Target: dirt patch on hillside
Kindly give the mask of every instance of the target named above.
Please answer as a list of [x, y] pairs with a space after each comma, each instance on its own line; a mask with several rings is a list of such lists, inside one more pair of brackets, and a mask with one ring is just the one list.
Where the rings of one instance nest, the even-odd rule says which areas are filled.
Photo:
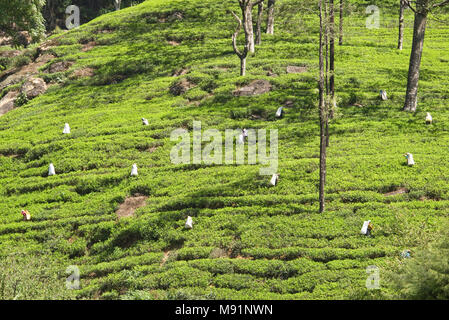
[[57, 39], [53, 39], [43, 42], [39, 47], [39, 49], [42, 51], [40, 52], [44, 52], [59, 45], [59, 41], [58, 43]]
[[119, 218], [135, 216], [134, 215], [135, 210], [146, 205], [146, 199], [148, 198], [147, 196], [139, 195], [135, 195], [125, 199], [124, 203], [121, 204], [116, 212], [116, 213]]
[[168, 40], [170, 41], [167, 41], [169, 45], [170, 44], [172, 46], [179, 46], [181, 43], [177, 41], [172, 40]]
[[98, 44], [94, 41], [91, 41], [86, 44], [84, 44], [81, 50], [82, 52], [86, 52], [91, 50]]
[[50, 73], [63, 72], [69, 69], [74, 63], [75, 62], [67, 61], [58, 61], [60, 62], [56, 62], [50, 65], [46, 72]]
[[384, 196], [393, 196], [395, 195], [408, 193], [408, 190], [406, 188], [402, 187], [398, 189], [391, 192], [385, 193]]
[[49, 61], [55, 57], [50, 54], [44, 54], [36, 59], [36, 61], [24, 66], [20, 68], [15, 68], [8, 71], [0, 74], [0, 79], [5, 79], [0, 82], [0, 91], [7, 87], [16, 84], [20, 82], [26, 78], [38, 73], [38, 69]]
[[15, 100], [16, 100], [19, 93], [18, 91], [9, 91], [0, 101], [0, 117], [13, 109], [14, 109], [15, 105], [14, 106]]
[[175, 70], [172, 74], [173, 77], [176, 77], [181, 76], [187, 74], [190, 70], [187, 68], [182, 68], [184, 69], [179, 69]]
[[272, 90], [272, 86], [269, 81], [265, 80], [253, 80], [249, 85], [236, 89], [233, 93], [234, 96], [250, 96], [259, 95], [268, 92]]
[[81, 68], [83, 69], [78, 69], [73, 72], [69, 77], [73, 79], [74, 78], [91, 77], [95, 75], [94, 69], [90, 68]]
[[19, 56], [21, 53], [21, 51], [19, 50], [10, 50], [6, 51], [1, 51], [0, 53], [0, 57], [12, 58], [13, 57]]
[[195, 84], [189, 81], [188, 79], [184, 78], [179, 81], [175, 83], [174, 83], [170, 86], [169, 90], [172, 95], [177, 96], [184, 94], [186, 92], [190, 89], [196, 86], [195, 85]]
[[286, 73], [293, 74], [302, 73], [307, 72], [307, 67], [305, 66], [287, 66], [286, 71], [288, 72]]
[[146, 150], [147, 152], [152, 153], [156, 151], [159, 147], [160, 146], [153, 146], [151, 147]]

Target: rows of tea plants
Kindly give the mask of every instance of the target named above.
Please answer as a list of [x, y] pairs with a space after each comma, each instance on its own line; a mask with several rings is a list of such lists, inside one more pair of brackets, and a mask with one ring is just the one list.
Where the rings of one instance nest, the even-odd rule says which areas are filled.
[[[88, 299], [347, 299], [366, 290], [367, 266], [378, 266], [382, 280], [393, 265], [402, 263], [400, 253], [405, 249], [413, 250], [429, 239], [449, 213], [449, 181], [446, 156], [448, 133], [449, 42], [445, 37], [449, 28], [439, 21], [430, 20], [422, 64], [419, 107], [415, 115], [401, 112], [411, 43], [413, 16], [407, 11], [404, 50], [396, 50], [395, 1], [378, 1], [382, 14], [380, 29], [365, 29], [365, 5], [350, 0], [346, 12], [344, 45], [336, 47], [336, 81], [338, 109], [330, 124], [326, 194], [326, 212], [318, 215], [319, 133], [317, 104], [318, 40], [318, 17], [305, 10], [294, 9], [296, 0], [279, 1], [275, 36], [264, 35], [255, 55], [248, 57], [247, 77], [239, 77], [239, 62], [229, 42], [236, 23], [226, 9], [238, 10], [238, 3], [207, 0], [153, 0], [100, 17], [76, 29], [53, 36], [58, 45], [49, 49], [58, 58], [39, 69], [45, 80], [60, 79], [45, 93], [0, 118], [0, 256], [5, 257], [20, 249], [31, 257], [44, 251], [48, 261], [58, 261], [60, 281], [51, 284], [65, 290], [65, 267], [75, 264], [80, 270], [81, 288], [70, 297]], [[202, 130], [253, 129], [279, 130], [279, 184], [270, 188], [268, 176], [259, 175], [260, 164], [172, 164], [169, 155], [176, 142], [169, 139], [173, 129], [193, 130], [193, 121], [201, 121]], [[272, 91], [252, 97], [235, 97], [232, 91], [260, 78], [271, 82]], [[145, 205], [126, 218], [117, 217], [116, 211], [126, 198], [138, 194], [148, 196]], [[169, 88], [186, 78], [195, 87], [175, 97]], [[45, 72], [50, 64], [60, 61], [74, 62], [68, 70], [55, 74]], [[72, 78], [71, 71], [91, 67], [96, 75], [85, 78]], [[374, 226], [371, 238], [360, 235], [363, 221], [371, 220]], [[305, 73], [289, 75], [285, 69], [289, 66], [307, 66]], [[395, 294], [388, 280], [381, 281], [381, 293]], [[409, 168], [403, 155], [411, 151], [417, 164]], [[283, 119], [277, 119], [273, 114], [289, 100]], [[22, 222], [21, 209], [30, 210], [32, 221]], [[379, 101], [379, 89], [388, 90], [388, 101]], [[425, 126], [425, 112], [431, 112], [435, 123]], [[194, 229], [184, 229], [186, 217], [193, 217]], [[56, 176], [47, 176], [49, 163], [55, 164]], [[131, 178], [131, 165], [137, 163], [139, 175]], [[61, 134], [65, 123], [70, 123], [71, 134]], [[86, 43], [96, 43], [90, 51], [82, 50]], [[403, 188], [405, 193], [385, 195]], [[148, 119], [149, 126], [142, 126], [142, 117]], [[48, 297], [37, 292], [35, 298]], [[181, 69], [187, 73], [176, 76]]]

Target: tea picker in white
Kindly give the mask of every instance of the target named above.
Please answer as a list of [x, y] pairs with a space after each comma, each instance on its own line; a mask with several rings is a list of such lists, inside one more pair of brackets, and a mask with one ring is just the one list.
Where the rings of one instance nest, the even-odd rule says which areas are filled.
[[412, 166], [415, 165], [414, 158], [413, 160], [413, 155], [410, 153], [408, 153], [404, 155], [407, 159], [407, 164], [408, 166]]
[[64, 129], [63, 130], [63, 134], [69, 134], [70, 132], [70, 127], [68, 123], [65, 123]]
[[191, 216], [188, 216], [185, 224], [185, 228], [190, 229], [194, 228], [193, 227], [193, 220]]
[[142, 118], [142, 121], [143, 125], [148, 126], [149, 124], [148, 120], [146, 118]]
[[430, 113], [428, 112], [427, 111], [426, 120], [426, 124], [432, 124], [433, 119]]
[[368, 236], [372, 235], [371, 234], [371, 230], [373, 229], [372, 223], [371, 225], [371, 220], [367, 220], [369, 221], [364, 221], [361, 231], [361, 234]]
[[279, 179], [279, 174], [273, 174], [271, 180], [270, 179], [270, 183], [272, 186], [276, 186], [276, 185]]
[[131, 176], [138, 176], [138, 172], [137, 165], [135, 164], [132, 165]]
[[387, 97], [387, 94], [385, 90], [380, 90], [380, 96], [381, 100], [385, 101], [385, 100], [389, 99]]
[[283, 109], [283, 107], [279, 107], [276, 113], [276, 117], [278, 118], [282, 118], [283, 114], [284, 114]]
[[246, 129], [245, 128], [241, 131], [243, 132], [239, 135], [239, 137], [237, 141], [238, 144], [244, 144], [245, 138], [248, 137], [248, 133]]
[[55, 169], [53, 163], [50, 163], [49, 167], [48, 176], [52, 176], [56, 174], [55, 171]]

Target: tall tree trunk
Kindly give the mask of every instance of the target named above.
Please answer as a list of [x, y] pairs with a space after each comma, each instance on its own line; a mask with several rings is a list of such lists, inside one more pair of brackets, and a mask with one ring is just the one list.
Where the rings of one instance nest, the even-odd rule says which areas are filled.
[[408, 111], [415, 112], [417, 107], [417, 100], [418, 86], [420, 67], [422, 55], [424, 41], [425, 31], [427, 19], [427, 11], [417, 11], [415, 14], [414, 27], [412, 47], [410, 58], [408, 76], [407, 88], [405, 102], [403, 110]]
[[254, 31], [253, 24], [252, 14], [252, 10], [247, 10], [247, 17], [246, 21], [247, 21], [248, 32], [249, 50], [251, 53], [255, 53]]
[[241, 76], [245, 76], [246, 74], [246, 57], [240, 57], [241, 64], [240, 69], [240, 74]]
[[[331, 76], [330, 71], [330, 59], [329, 38], [331, 37], [330, 26], [331, 26], [329, 22], [331, 13], [330, 12], [327, 4], [327, 0], [324, 0], [324, 16], [325, 26], [324, 30], [325, 54], [325, 89], [326, 93], [325, 95], [326, 99], [325, 100], [325, 106], [326, 114], [328, 114], [330, 107], [330, 91], [331, 89], [330, 84], [330, 80], [329, 80]], [[330, 146], [329, 145], [329, 119], [330, 118], [326, 117], [325, 136], [326, 134], [326, 147]]]
[[343, 43], [343, 0], [340, 0], [339, 5], [339, 15], [340, 13], [339, 20], [339, 45], [342, 45]]
[[121, 4], [121, 0], [114, 0], [114, 4], [116, 11], [120, 10]]
[[329, 0], [329, 40], [329, 50], [330, 50], [329, 54], [330, 76], [329, 80], [330, 94], [330, 102], [329, 109], [330, 113], [329, 115], [331, 119], [333, 118], [335, 105], [336, 105], [335, 98], [335, 40], [335, 29], [334, 6], [334, 0]]
[[319, 66], [320, 70], [319, 83], [319, 107], [320, 129], [320, 161], [319, 196], [319, 211], [320, 213], [324, 212], [325, 206], [325, 198], [324, 191], [326, 176], [326, 136], [325, 132], [326, 120], [325, 102], [324, 91], [324, 75], [323, 38], [323, 28], [322, 5], [323, 0], [319, 0], [320, 19], [319, 56]]
[[405, 4], [403, 0], [400, 0], [399, 20], [399, 30], [398, 45], [398, 49], [401, 50], [402, 50], [403, 46], [403, 42], [404, 26], [404, 14]]
[[260, 45], [261, 43], [261, 26], [262, 22], [263, 14], [264, 3], [262, 2], [258, 4], [258, 16], [256, 24], [256, 39], [255, 41], [257, 45]]
[[269, 34], [273, 35], [274, 33], [274, 14], [275, 4], [275, 0], [268, 0], [268, 9], [267, 28], [267, 34]]

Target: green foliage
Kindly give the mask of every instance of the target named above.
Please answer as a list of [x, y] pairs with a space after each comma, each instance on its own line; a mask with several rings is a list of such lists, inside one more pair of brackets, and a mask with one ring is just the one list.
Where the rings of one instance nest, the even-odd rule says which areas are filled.
[[397, 272], [397, 276], [393, 277], [394, 282], [399, 290], [399, 297], [402, 298], [416, 300], [447, 300], [449, 297], [449, 279], [448, 275], [449, 259], [449, 244], [448, 237], [449, 233], [446, 224], [445, 227], [439, 234], [437, 240], [428, 244], [425, 248], [421, 248], [412, 253], [411, 258], [405, 259]]
[[41, 10], [46, 0], [31, 0], [27, 1], [17, 0], [12, 0], [10, 1], [4, 1], [0, 2], [0, 29], [7, 35], [12, 37], [15, 45], [21, 45], [26, 44], [26, 40], [23, 40], [24, 35], [20, 31], [27, 31], [31, 37], [33, 41], [37, 41], [41, 39], [45, 30], [43, 17], [41, 13]]
[[2, 248], [3, 253], [0, 256], [0, 300], [36, 300], [59, 299], [71, 299], [75, 298], [73, 292], [65, 288], [65, 270], [68, 265], [66, 261], [58, 256], [52, 255], [51, 259], [47, 258], [52, 254], [49, 252], [37, 252], [13, 249], [3, 243]]

